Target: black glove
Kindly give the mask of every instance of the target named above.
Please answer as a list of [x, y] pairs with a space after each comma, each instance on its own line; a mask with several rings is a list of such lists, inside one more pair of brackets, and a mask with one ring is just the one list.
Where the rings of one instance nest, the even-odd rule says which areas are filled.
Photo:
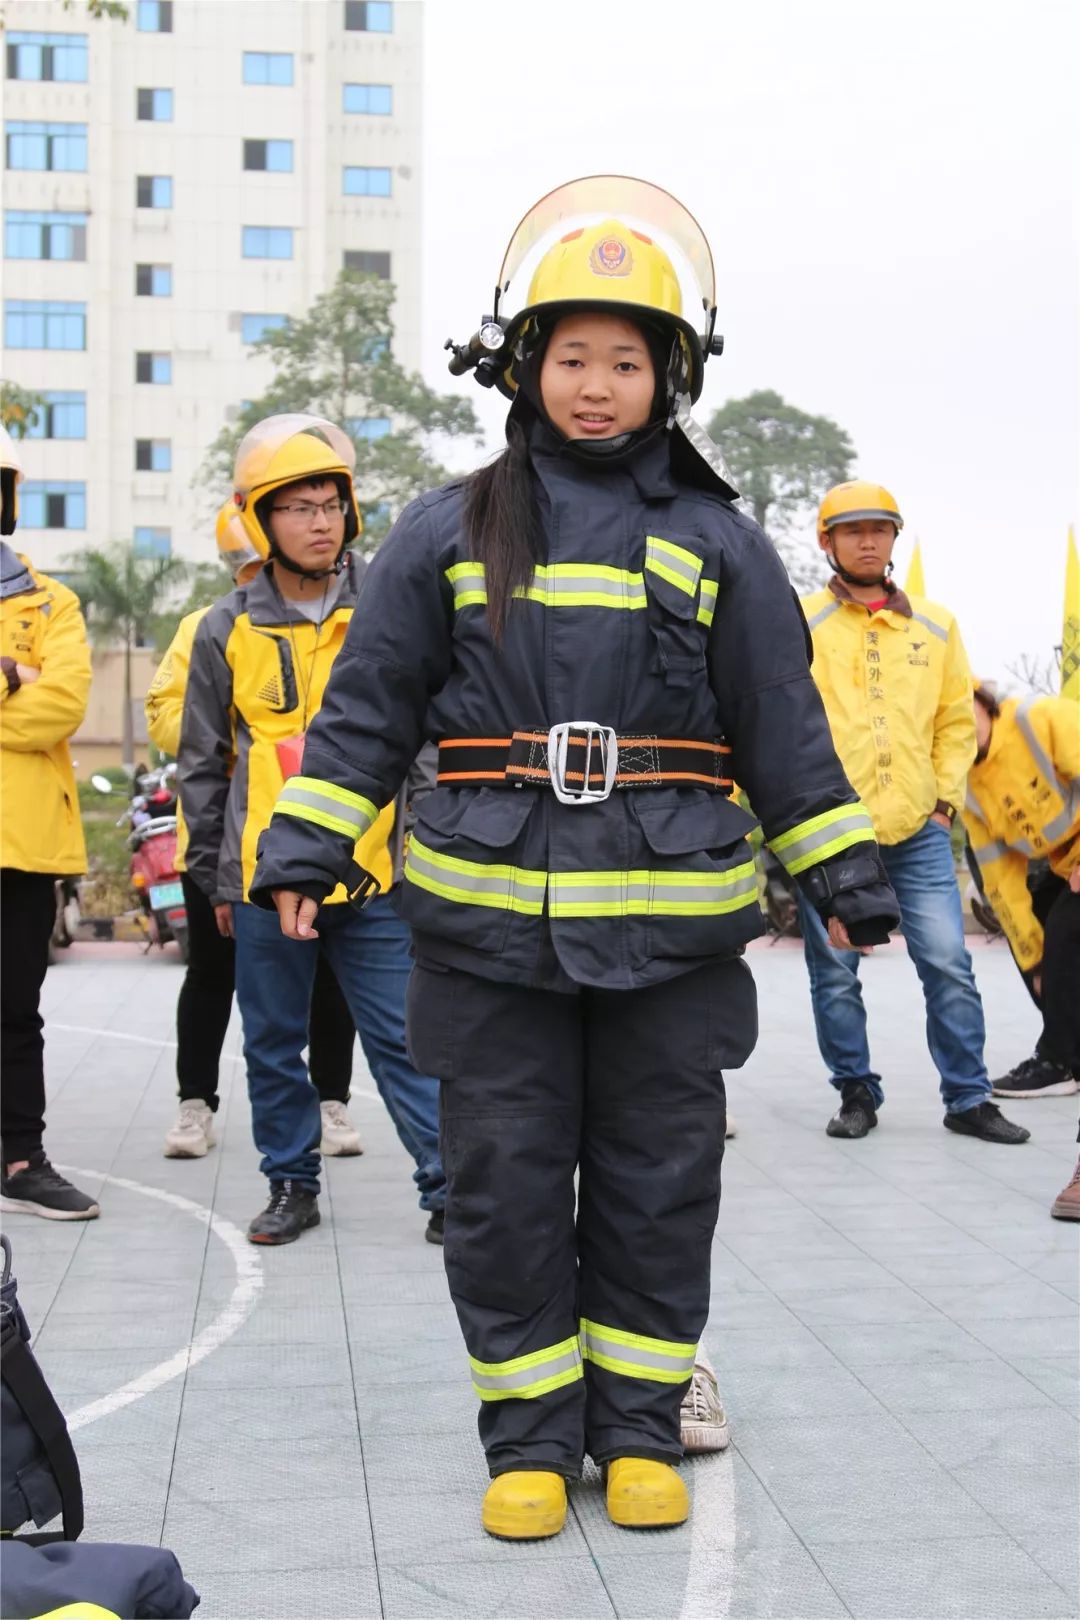
[[900, 910], [876, 845], [864, 843], [828, 859], [799, 875], [797, 880], [825, 923], [833, 915], [842, 923], [853, 946], [867, 946], [886, 943], [891, 930], [900, 925]]

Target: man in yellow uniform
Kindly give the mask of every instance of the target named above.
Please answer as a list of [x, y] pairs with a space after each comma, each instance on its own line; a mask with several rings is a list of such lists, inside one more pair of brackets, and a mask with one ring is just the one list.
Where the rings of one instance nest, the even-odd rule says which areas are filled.
[[[939, 1073], [946, 1128], [994, 1143], [1023, 1143], [1031, 1133], [1004, 1118], [994, 1103], [984, 1061], [985, 1021], [963, 935], [963, 920], [951, 845], [951, 825], [962, 803], [965, 780], [976, 753], [970, 672], [956, 622], [947, 609], [919, 597], [909, 599], [891, 581], [892, 553], [903, 520], [893, 496], [880, 485], [853, 480], [830, 489], [819, 508], [818, 539], [834, 573], [827, 587], [802, 601], [814, 643], [813, 674], [824, 701], [837, 751], [848, 776], [871, 816], [885, 867], [900, 905], [905, 943], [923, 984], [930, 1052]], [[832, 924], [827, 928], [799, 893], [799, 905], [819, 1048], [842, 1102], [826, 1129], [831, 1137], [862, 1138], [875, 1126], [884, 1095], [881, 1076], [871, 1066], [856, 950], [841, 949]]]
[[[238, 449], [234, 480], [237, 509], [248, 540], [264, 564], [253, 579], [213, 605], [198, 624], [191, 651], [178, 756], [180, 794], [188, 827], [187, 872], [213, 905], [220, 928], [231, 930], [236, 942], [236, 993], [242, 1017], [254, 1136], [270, 1186], [270, 1204], [250, 1224], [248, 1236], [258, 1244], [288, 1243], [319, 1222], [320, 1106], [303, 1059], [318, 954], [284, 938], [276, 918], [248, 902], [258, 843], [281, 792], [296, 793], [307, 727], [315, 717], [356, 607], [360, 566], [348, 550], [361, 528], [352, 478], [356, 452], [346, 434], [321, 418], [282, 414], [253, 427]], [[386, 896], [400, 872], [405, 830], [405, 794], [384, 807], [356, 846], [356, 862], [377, 881], [381, 892], [361, 913], [348, 904], [341, 885], [320, 915], [321, 946], [348, 1002], [370, 1069], [402, 1142], [413, 1159], [430, 1242], [442, 1243], [446, 1184], [438, 1149], [438, 1084], [412, 1067], [405, 1052], [404, 991], [411, 967], [409, 932]]]
[[[39, 1006], [55, 915], [55, 878], [86, 871], [86, 852], [68, 740], [85, 715], [91, 672], [85, 625], [75, 593], [35, 568], [0, 539], [0, 1100], [1, 1155], [0, 1208], [61, 1220], [84, 1220], [99, 1216], [99, 1204], [70, 1184], [50, 1165], [43, 1147], [45, 1100], [42, 1028]], [[9, 434], [0, 426], [0, 535], [14, 534], [21, 466]]]
[[[981, 684], [974, 692], [978, 750], [969, 778], [962, 817], [987, 895], [1006, 934], [1017, 964], [1030, 984], [1043, 1015], [1043, 1031], [1035, 1053], [994, 1085], [995, 1095], [1026, 1097], [1074, 1094], [1080, 1074], [1080, 706], [1065, 697], [1037, 697], [999, 702], [989, 688]], [[1056, 1218], [1080, 1220], [1080, 1163], [1072, 1179], [1051, 1207]], [[1029, 871], [1032, 861], [1047, 861], [1047, 869], [1029, 886]]]

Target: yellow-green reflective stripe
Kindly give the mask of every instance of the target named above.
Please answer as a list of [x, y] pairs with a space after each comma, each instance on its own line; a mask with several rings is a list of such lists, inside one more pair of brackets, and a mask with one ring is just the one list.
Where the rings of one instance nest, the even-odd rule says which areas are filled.
[[874, 826], [862, 802], [829, 810], [800, 824], [768, 843], [791, 875], [796, 875], [803, 870], [858, 842], [875, 840]]
[[414, 834], [410, 842], [404, 874], [408, 881], [454, 903], [476, 905], [534, 915], [542, 914], [548, 874], [507, 865], [487, 865], [441, 854], [430, 849]]
[[[569, 607], [592, 606], [634, 610], [644, 609], [648, 603], [642, 574], [599, 564], [566, 563], [538, 566], [530, 584], [516, 589], [515, 597], [535, 602], [546, 607]], [[452, 565], [445, 573], [453, 588], [455, 609], [487, 603], [483, 565], [473, 563]]]
[[482, 1400], [489, 1401], [517, 1398], [535, 1398], [551, 1390], [578, 1380], [583, 1376], [580, 1338], [576, 1335], [553, 1346], [500, 1363], [486, 1363], [469, 1356], [474, 1389]]
[[582, 1319], [581, 1328], [582, 1353], [585, 1359], [618, 1374], [664, 1383], [681, 1383], [692, 1376], [697, 1344], [658, 1340]]
[[378, 809], [370, 800], [333, 784], [301, 776], [294, 776], [285, 782], [275, 806], [275, 811], [304, 819], [355, 839], [360, 838], [378, 818]]
[[711, 626], [714, 616], [719, 587], [718, 582], [703, 578], [700, 585], [700, 598], [697, 619], [707, 626]]
[[723, 873], [632, 871], [599, 871], [550, 874], [549, 906], [551, 917], [652, 916], [705, 916], [726, 914], [757, 902], [757, 881], [754, 863], [750, 861]]
[[653, 536], [646, 536], [646, 569], [655, 572], [691, 596], [696, 593], [703, 565], [700, 557], [672, 542]]

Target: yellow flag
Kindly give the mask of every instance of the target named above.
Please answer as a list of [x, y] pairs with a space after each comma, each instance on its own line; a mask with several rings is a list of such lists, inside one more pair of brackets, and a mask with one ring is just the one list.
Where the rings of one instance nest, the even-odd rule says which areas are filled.
[[1077, 550], [1074, 530], [1071, 525], [1068, 534], [1061, 655], [1061, 695], [1080, 702], [1080, 557]]
[[921, 543], [917, 538], [909, 566], [905, 583], [905, 591], [907, 595], [925, 596], [926, 592], [921, 555]]

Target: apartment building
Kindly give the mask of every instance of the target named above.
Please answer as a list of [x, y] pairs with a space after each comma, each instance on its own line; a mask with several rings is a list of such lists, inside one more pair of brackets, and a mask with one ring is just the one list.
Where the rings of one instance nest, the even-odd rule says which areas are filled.
[[81, 2], [66, 10], [53, 0], [4, 0], [4, 68], [0, 96], [5, 145], [3, 180], [3, 377], [46, 397], [26, 443], [20, 530], [38, 565], [52, 570], [77, 549], [130, 539], [139, 555], [207, 559], [213, 554], [206, 493], [194, 486], [198, 469], [231, 408], [261, 392], [270, 368], [250, 347], [266, 329], [304, 310], [345, 265], [393, 279], [397, 290], [395, 352], [407, 366], [418, 366], [420, 339], [420, 3], [406, 0], [129, 0], [128, 20], [92, 19]]

